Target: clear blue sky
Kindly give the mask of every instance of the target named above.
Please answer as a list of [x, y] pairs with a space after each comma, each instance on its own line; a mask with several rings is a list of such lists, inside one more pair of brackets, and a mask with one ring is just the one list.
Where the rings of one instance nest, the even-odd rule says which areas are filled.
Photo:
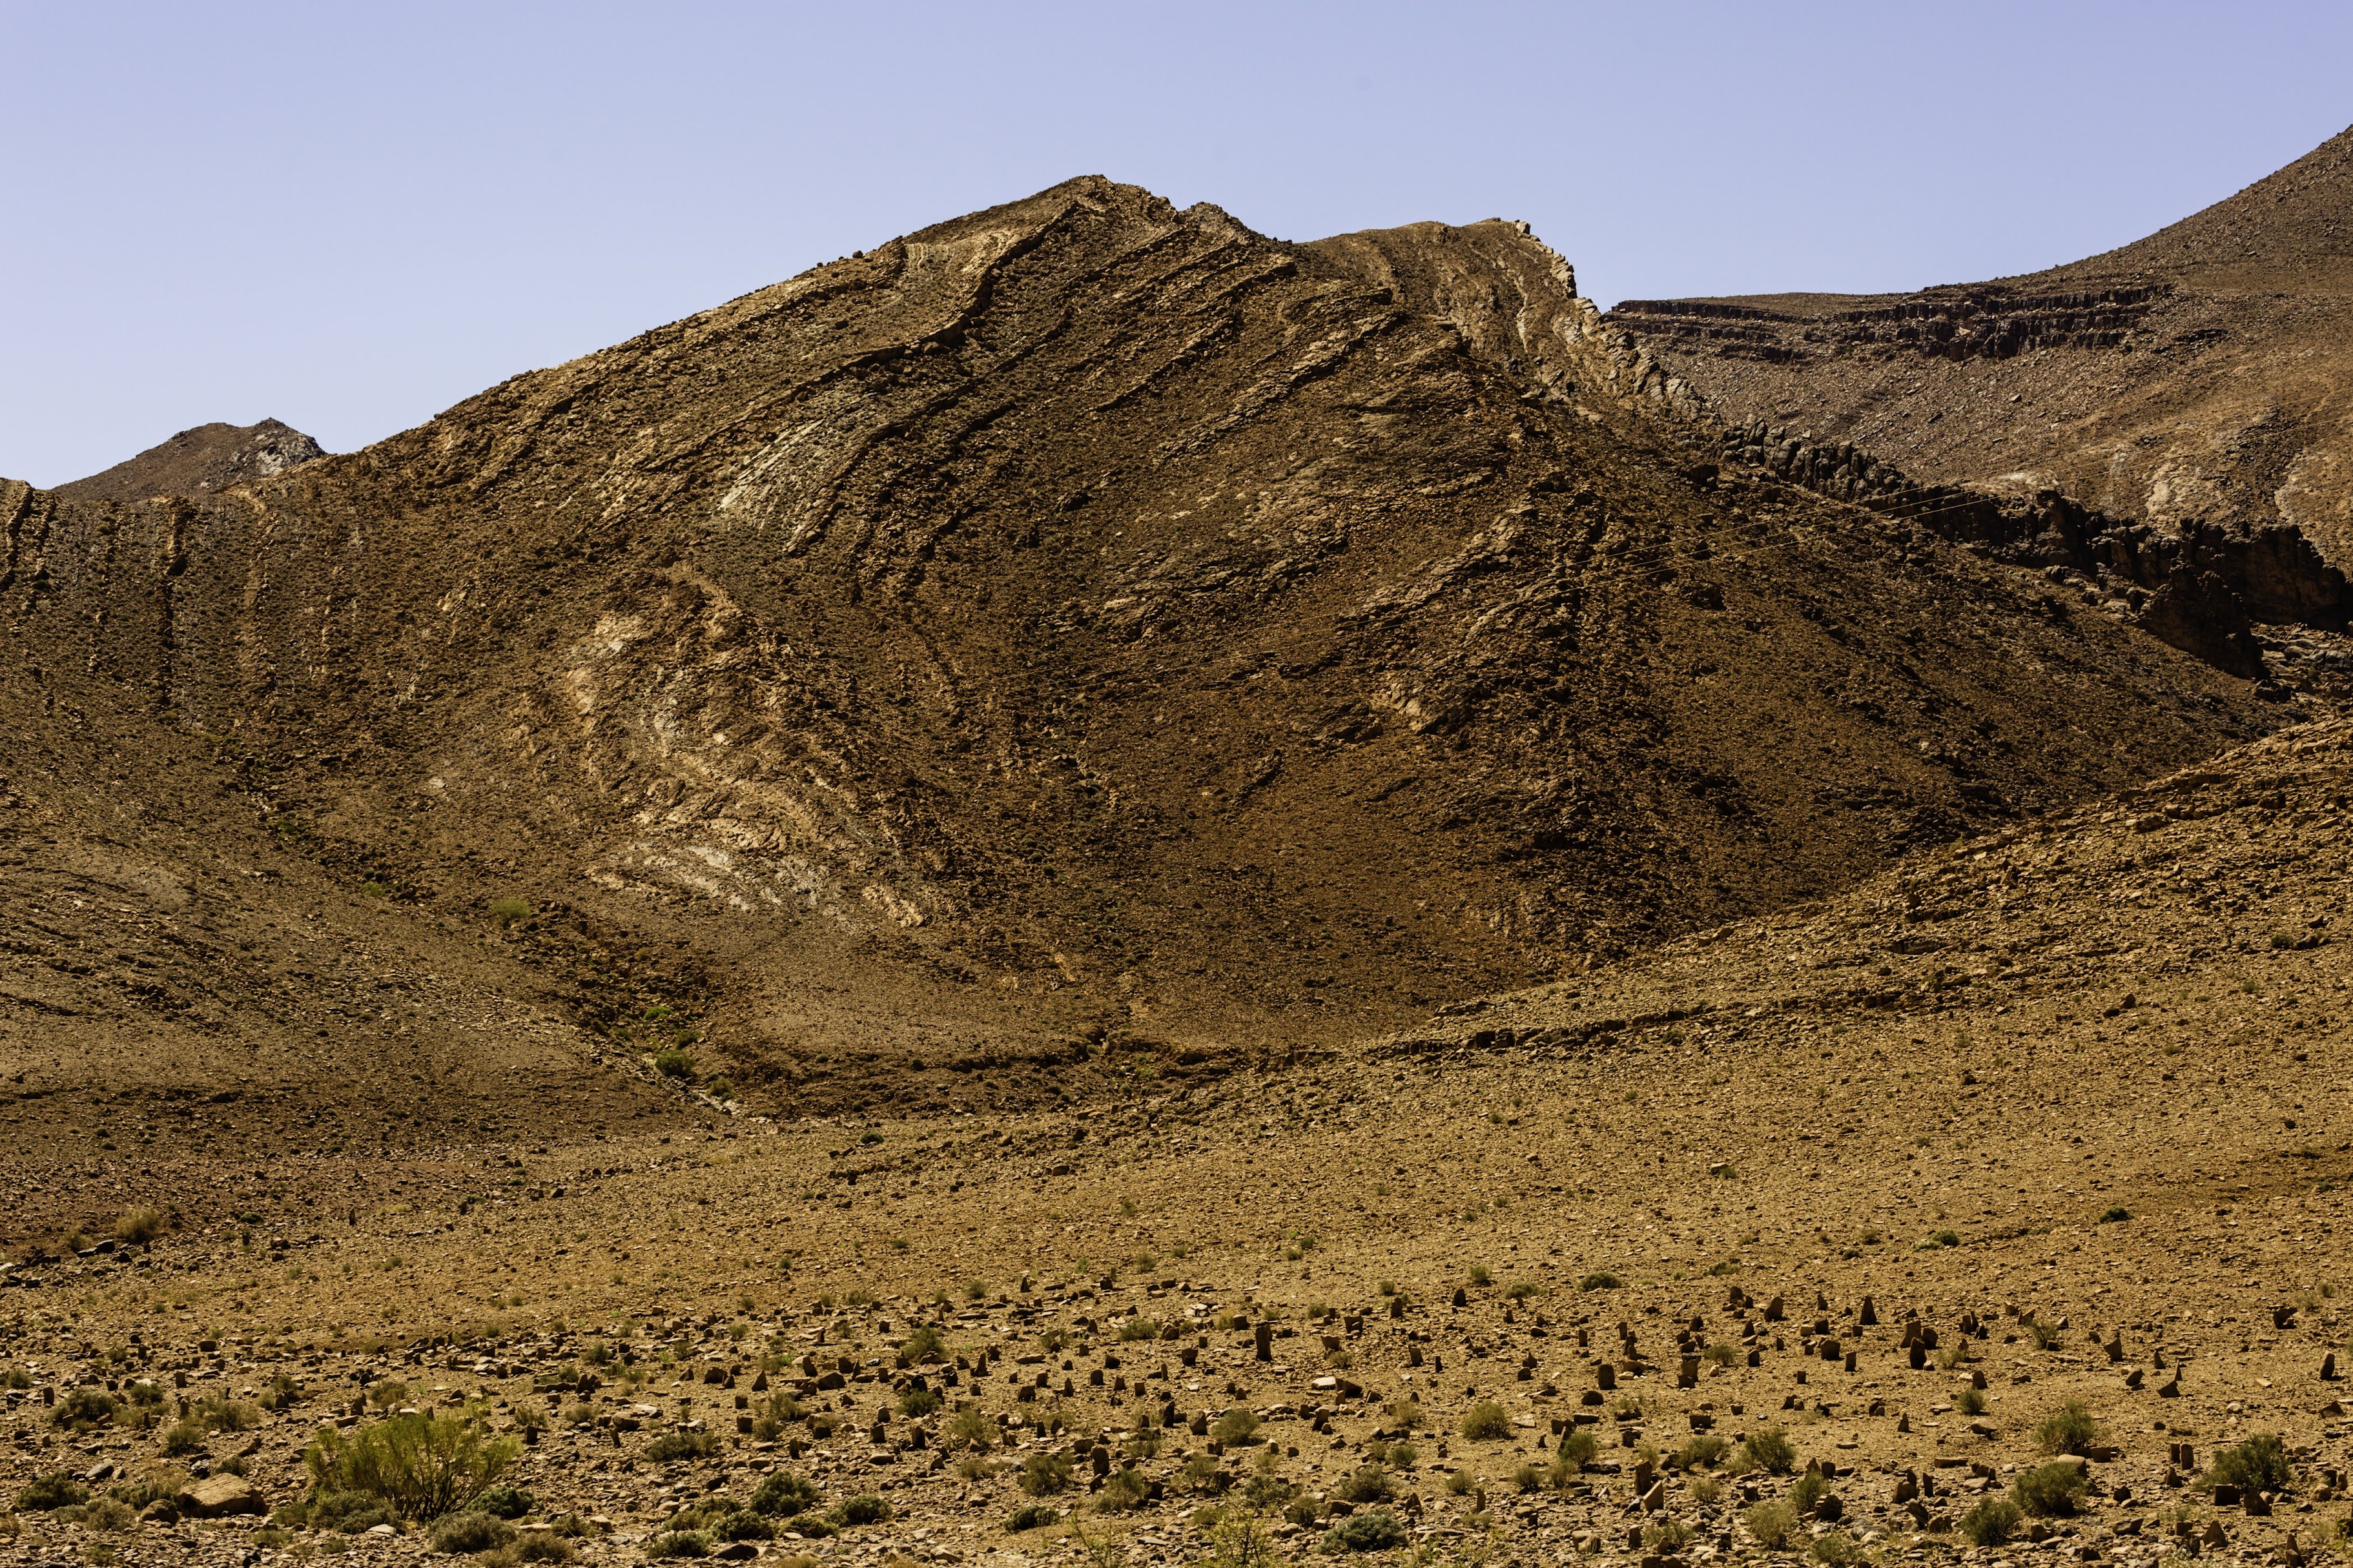
[[515, 371], [557, 362], [916, 227], [1090, 172], [1146, 185], [1181, 204], [1210, 199], [1261, 231], [1290, 239], [1428, 218], [1523, 217], [1573, 261], [1596, 299], [1811, 289], [1871, 291], [2028, 271], [2125, 242], [2232, 192], [2353, 122], [2353, 5], [2331, 4], [1426, 5], [659, 5], [0, 2], [0, 475], [54, 484], [99, 469], [195, 423], [279, 416], [345, 450], [407, 426]]

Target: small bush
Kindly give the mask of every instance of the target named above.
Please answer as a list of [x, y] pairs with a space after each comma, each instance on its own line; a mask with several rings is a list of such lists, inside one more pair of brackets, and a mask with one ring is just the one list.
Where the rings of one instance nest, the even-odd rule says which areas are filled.
[[887, 1501], [873, 1494], [860, 1494], [844, 1500], [832, 1512], [832, 1518], [838, 1526], [845, 1528], [871, 1525], [886, 1521], [892, 1517], [892, 1510]]
[[1369, 1552], [1393, 1550], [1407, 1543], [1407, 1532], [1400, 1521], [1390, 1511], [1380, 1510], [1351, 1515], [1325, 1535], [1324, 1543], [1333, 1550], [1353, 1552]]
[[997, 1428], [976, 1406], [969, 1406], [955, 1414], [949, 1423], [944, 1436], [944, 1443], [952, 1450], [968, 1447], [977, 1453], [985, 1453], [994, 1446]]
[[1245, 1445], [1253, 1441], [1261, 1423], [1259, 1418], [1250, 1408], [1238, 1405], [1230, 1408], [1218, 1418], [1211, 1427], [1210, 1435], [1218, 1441], [1229, 1447]]
[[1822, 1498], [1831, 1491], [1831, 1482], [1819, 1471], [1810, 1468], [1799, 1476], [1789, 1490], [1788, 1500], [1801, 1515], [1811, 1515]]
[[1050, 1504], [1032, 1503], [1018, 1508], [1006, 1519], [1004, 1528], [1009, 1532], [1018, 1532], [1056, 1523], [1060, 1516], [1059, 1510]]
[[1956, 1407], [1963, 1414], [1974, 1416], [1983, 1414], [1987, 1406], [1985, 1393], [1972, 1385], [1960, 1389], [1956, 1396]]
[[1045, 1496], [1067, 1490], [1072, 1483], [1072, 1466], [1069, 1456], [1059, 1451], [1039, 1451], [1028, 1456], [1022, 1462], [1018, 1480], [1021, 1489], [1033, 1496]]
[[1683, 1521], [1670, 1516], [1663, 1516], [1651, 1524], [1643, 1532], [1643, 1542], [1646, 1549], [1656, 1553], [1671, 1552], [1689, 1542], [1693, 1535], [1692, 1526]]
[[1595, 1271], [1586, 1275], [1578, 1281], [1578, 1289], [1586, 1291], [1622, 1289], [1622, 1279], [1608, 1271]]
[[1955, 1247], [1959, 1245], [1959, 1238], [1956, 1231], [1947, 1228], [1930, 1233], [1919, 1245], [1916, 1250], [1928, 1250]]
[[491, 919], [504, 930], [531, 918], [533, 911], [530, 905], [522, 899], [510, 896], [492, 900], [487, 907], [487, 911]]
[[707, 1557], [710, 1549], [707, 1538], [696, 1533], [673, 1531], [656, 1536], [646, 1542], [643, 1550], [648, 1558], [661, 1559], [678, 1558], [697, 1559]]
[[1360, 1468], [1341, 1483], [1338, 1494], [1349, 1501], [1359, 1505], [1391, 1500], [1397, 1489], [1390, 1473], [1379, 1464], [1368, 1464]]
[[1473, 1405], [1462, 1418], [1460, 1430], [1464, 1437], [1479, 1441], [1497, 1440], [1510, 1436], [1514, 1428], [1509, 1415], [1501, 1405], [1489, 1401], [1482, 1401]]
[[1785, 1500], [1775, 1500], [1758, 1502], [1748, 1509], [1745, 1517], [1747, 1528], [1759, 1543], [1768, 1550], [1782, 1550], [1798, 1528], [1799, 1519], [1797, 1510]]
[[946, 1359], [946, 1345], [939, 1330], [932, 1324], [924, 1323], [917, 1326], [900, 1345], [897, 1357], [898, 1364], [902, 1367], [940, 1363]]
[[2007, 1542], [2018, 1529], [2021, 1521], [2021, 1511], [2016, 1504], [2003, 1498], [1989, 1498], [1979, 1502], [1964, 1514], [1958, 1522], [1958, 1529], [1974, 1546], [1995, 1547]]
[[2116, 1205], [2104, 1210], [2098, 1217], [2099, 1223], [2118, 1223], [2130, 1220], [2132, 1216], [2129, 1211], [2121, 1205]]
[[1488, 1267], [1482, 1265], [1474, 1265], [1470, 1268], [1467, 1275], [1468, 1282], [1472, 1287], [1484, 1288], [1492, 1283], [1492, 1273]]
[[134, 1245], [145, 1245], [163, 1233], [166, 1226], [166, 1216], [154, 1206], [142, 1205], [127, 1209], [115, 1219], [112, 1228], [114, 1236], [121, 1241]]
[[1572, 1426], [1563, 1436], [1556, 1449], [1556, 1458], [1580, 1472], [1598, 1457], [1599, 1442], [1593, 1433], [1584, 1427]]
[[2088, 1486], [2088, 1479], [2079, 1464], [2066, 1460], [2059, 1460], [2020, 1472], [2014, 1479], [2012, 1490], [2015, 1500], [2025, 1513], [2038, 1517], [2068, 1517], [2076, 1512]]
[[1745, 1469], [1759, 1469], [1774, 1474], [1785, 1474], [1795, 1468], [1797, 1458], [1795, 1447], [1779, 1428], [1767, 1428], [1749, 1434], [1740, 1447], [1741, 1468]]
[[664, 1463], [715, 1457], [721, 1450], [722, 1446], [717, 1435], [707, 1431], [678, 1431], [661, 1435], [647, 1445], [645, 1458], [659, 1463]]
[[379, 1524], [395, 1522], [396, 1515], [380, 1500], [356, 1492], [328, 1491], [314, 1494], [308, 1501], [280, 1511], [287, 1522], [321, 1530], [356, 1535]]
[[2245, 1497], [2267, 1490], [2277, 1495], [2289, 1488], [2290, 1475], [2288, 1460], [2281, 1439], [2274, 1434], [2257, 1434], [2243, 1443], [2218, 1454], [2209, 1473], [2199, 1483], [2207, 1489], [2218, 1483], [2238, 1486]]
[[1668, 1458], [1668, 1464], [1673, 1468], [1687, 1471], [1707, 1469], [1722, 1464], [1730, 1451], [1730, 1445], [1721, 1436], [1710, 1433], [1693, 1436]]
[[469, 1510], [443, 1516], [433, 1527], [431, 1537], [435, 1549], [445, 1553], [478, 1554], [505, 1545], [514, 1538], [513, 1529], [504, 1519], [488, 1512]]
[[681, 1049], [671, 1047], [654, 1054], [652, 1064], [656, 1071], [663, 1077], [690, 1081], [695, 1076], [691, 1055]]
[[47, 1511], [80, 1504], [87, 1500], [88, 1493], [81, 1484], [69, 1475], [57, 1474], [37, 1479], [20, 1489], [16, 1497], [15, 1507], [20, 1512]]
[[172, 1457], [182, 1457], [200, 1451], [204, 1447], [206, 1433], [202, 1424], [192, 1419], [181, 1419], [164, 1427], [159, 1436], [163, 1453]]
[[1464, 1496], [1469, 1494], [1479, 1485], [1478, 1479], [1465, 1469], [1458, 1468], [1449, 1474], [1444, 1483], [1447, 1491], [1453, 1496]]
[[193, 1414], [212, 1431], [217, 1433], [234, 1433], [250, 1430], [259, 1424], [259, 1415], [254, 1407], [221, 1395], [208, 1395], [198, 1402]]
[[1545, 1468], [1530, 1463], [1518, 1466], [1512, 1474], [1511, 1480], [1514, 1490], [1522, 1494], [1534, 1493], [1543, 1489], [1546, 1479]]
[[1862, 1560], [1863, 1553], [1857, 1542], [1843, 1531], [1832, 1530], [1817, 1538], [1808, 1549], [1808, 1558], [1826, 1568], [1847, 1568]]
[[1141, 1316], [1131, 1318], [1122, 1324], [1118, 1337], [1122, 1343], [1157, 1339], [1159, 1332], [1158, 1325]]
[[1541, 1288], [1531, 1280], [1518, 1280], [1508, 1287], [1505, 1292], [1506, 1298], [1515, 1302], [1524, 1301], [1540, 1293]]
[[822, 1496], [815, 1485], [801, 1476], [782, 1470], [772, 1470], [764, 1477], [752, 1494], [751, 1506], [760, 1513], [773, 1517], [792, 1518], [815, 1508]]
[[489, 1487], [476, 1498], [471, 1505], [474, 1510], [505, 1520], [520, 1519], [532, 1511], [536, 1505], [536, 1500], [529, 1490], [505, 1485]]
[[489, 1440], [469, 1421], [421, 1414], [398, 1415], [348, 1433], [331, 1428], [322, 1430], [303, 1455], [315, 1491], [352, 1493], [377, 1500], [409, 1520], [431, 1520], [461, 1508], [491, 1485], [516, 1457], [520, 1447], [512, 1438]]
[[771, 1393], [754, 1419], [754, 1436], [761, 1441], [775, 1441], [788, 1425], [805, 1419], [807, 1413], [798, 1401], [788, 1393], [778, 1390]]
[[2039, 1447], [2044, 1454], [2086, 1456], [2100, 1440], [2100, 1430], [2085, 1405], [2078, 1401], [2068, 1401], [2059, 1411], [2038, 1425], [2034, 1434]]
[[55, 1424], [76, 1432], [85, 1432], [110, 1423], [121, 1407], [119, 1402], [101, 1389], [88, 1387], [72, 1389], [55, 1407], [52, 1417]]
[[1150, 1484], [1148, 1478], [1139, 1469], [1118, 1469], [1108, 1476], [1097, 1495], [1095, 1507], [1103, 1511], [1129, 1511], [1142, 1507], [1149, 1500]]

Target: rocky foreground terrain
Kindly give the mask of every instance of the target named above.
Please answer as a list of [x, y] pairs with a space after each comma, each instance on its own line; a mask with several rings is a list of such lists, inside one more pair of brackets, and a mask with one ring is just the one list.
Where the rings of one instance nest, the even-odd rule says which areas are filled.
[[[2353, 723], [2311, 724], [2086, 809], [1928, 853], [1843, 897], [1704, 934], [1574, 980], [1444, 1010], [1419, 1027], [1249, 1069], [1200, 1071], [1147, 1051], [1110, 1068], [1123, 1089], [1061, 1112], [771, 1121], [679, 1105], [667, 1129], [561, 1142], [421, 1150], [331, 1202], [301, 1158], [218, 1162], [253, 1194], [243, 1214], [178, 1222], [139, 1158], [14, 1165], [22, 1191], [79, 1184], [88, 1223], [12, 1267], [5, 1303], [12, 1561], [403, 1559], [474, 1550], [505, 1562], [711, 1554], [839, 1562], [1257, 1561], [1384, 1552], [1404, 1562], [2154, 1562], [2181, 1555], [2295, 1563], [2342, 1542], [2353, 1407], [2340, 1402], [2348, 1137], [2342, 917]], [[402, 1517], [331, 1463], [335, 1442], [438, 1421], [479, 1434], [482, 1502], [438, 1523]]]

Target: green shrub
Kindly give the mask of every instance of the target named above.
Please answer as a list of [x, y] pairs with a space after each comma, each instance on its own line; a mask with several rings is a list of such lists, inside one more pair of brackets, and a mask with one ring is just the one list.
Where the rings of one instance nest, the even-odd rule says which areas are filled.
[[511, 1550], [513, 1561], [522, 1563], [570, 1563], [576, 1556], [576, 1551], [571, 1540], [554, 1534], [534, 1533], [523, 1536]]
[[690, 1081], [694, 1076], [693, 1060], [690, 1054], [681, 1049], [671, 1047], [654, 1054], [652, 1064], [656, 1071], [663, 1077]]
[[51, 1418], [56, 1424], [76, 1432], [85, 1432], [109, 1424], [121, 1407], [120, 1403], [100, 1388], [79, 1387], [72, 1390], [56, 1405]]
[[1849, 1568], [1862, 1559], [1862, 1551], [1854, 1540], [1843, 1531], [1832, 1530], [1815, 1539], [1808, 1550], [1808, 1558], [1826, 1568]]
[[160, 1436], [160, 1444], [164, 1454], [174, 1457], [183, 1457], [201, 1450], [205, 1447], [206, 1431], [202, 1424], [192, 1419], [182, 1419], [164, 1427]]
[[1730, 1451], [1730, 1445], [1721, 1436], [1710, 1433], [1694, 1435], [1666, 1460], [1671, 1467], [1686, 1471], [1707, 1469], [1722, 1464]]
[[505, 1545], [513, 1539], [514, 1531], [506, 1520], [493, 1514], [470, 1509], [443, 1516], [434, 1526], [430, 1536], [435, 1549], [445, 1553], [478, 1554]]
[[715, 1457], [721, 1450], [722, 1445], [716, 1435], [707, 1431], [675, 1431], [657, 1436], [645, 1449], [645, 1458], [659, 1463], [664, 1463]]
[[1006, 1519], [1004, 1528], [1009, 1532], [1018, 1532], [1055, 1523], [1060, 1517], [1060, 1511], [1052, 1505], [1041, 1503], [1030, 1503], [1018, 1508]]
[[898, 1364], [902, 1367], [939, 1363], [946, 1359], [946, 1345], [939, 1330], [931, 1323], [919, 1324], [902, 1343], [897, 1355]]
[[1524, 1463], [1514, 1470], [1511, 1479], [1514, 1491], [1524, 1494], [1533, 1493], [1544, 1489], [1546, 1482], [1546, 1468], [1531, 1463]]
[[1988, 1405], [1984, 1392], [1972, 1385], [1960, 1389], [1956, 1395], [1956, 1406], [1962, 1414], [1974, 1416], [1983, 1414]]
[[1510, 1436], [1514, 1429], [1510, 1416], [1502, 1405], [1491, 1401], [1482, 1401], [1473, 1405], [1462, 1418], [1460, 1430], [1464, 1437], [1474, 1440], [1497, 1440]]
[[1740, 1446], [1740, 1468], [1759, 1469], [1774, 1474], [1785, 1474], [1795, 1468], [1798, 1458], [1794, 1446], [1779, 1428], [1767, 1428], [1749, 1434]]
[[459, 1509], [493, 1484], [520, 1451], [513, 1439], [488, 1439], [469, 1421], [418, 1413], [395, 1416], [347, 1433], [331, 1428], [322, 1430], [302, 1456], [315, 1492], [347, 1492], [378, 1500], [406, 1519], [430, 1520]]
[[787, 1392], [778, 1390], [771, 1393], [754, 1418], [753, 1435], [760, 1441], [775, 1441], [788, 1425], [804, 1419], [806, 1411], [797, 1399]]
[[507, 1485], [498, 1485], [488, 1488], [478, 1496], [471, 1506], [477, 1510], [507, 1520], [520, 1519], [532, 1511], [536, 1505], [536, 1499], [528, 1490]]
[[1801, 1515], [1811, 1515], [1820, 1500], [1831, 1491], [1831, 1482], [1819, 1471], [1810, 1468], [1799, 1475], [1789, 1490], [1788, 1500]]
[[2003, 1498], [1989, 1498], [1979, 1502], [1961, 1517], [1957, 1527], [1973, 1546], [1994, 1547], [2005, 1543], [2018, 1529], [2021, 1520], [2021, 1511], [2016, 1504]]
[[55, 1474], [37, 1479], [20, 1489], [16, 1497], [15, 1507], [19, 1512], [47, 1511], [80, 1504], [87, 1500], [88, 1494], [83, 1486], [69, 1475]]
[[1504, 1293], [1507, 1299], [1515, 1302], [1524, 1301], [1540, 1293], [1542, 1288], [1532, 1281], [1521, 1280], [1513, 1283]]
[[2133, 1217], [2127, 1209], [2120, 1205], [2115, 1205], [2104, 1210], [2098, 1217], [2099, 1223], [2116, 1223], [2128, 1221]]
[[1394, 1514], [1385, 1510], [1352, 1514], [1324, 1536], [1324, 1544], [1329, 1550], [1359, 1552], [1389, 1551], [1404, 1545], [1407, 1540], [1407, 1531]]
[[1581, 1472], [1598, 1457], [1599, 1441], [1592, 1432], [1584, 1427], [1572, 1426], [1563, 1436], [1556, 1449], [1556, 1459]]
[[945, 1402], [944, 1394], [934, 1389], [911, 1387], [901, 1394], [897, 1402], [900, 1412], [904, 1415], [914, 1418], [929, 1415], [943, 1407]]
[[776, 1527], [758, 1513], [737, 1507], [721, 1518], [711, 1528], [710, 1533], [722, 1540], [729, 1542], [774, 1540], [776, 1534]]
[[1124, 1468], [1114, 1471], [1106, 1478], [1096, 1497], [1096, 1508], [1105, 1511], [1128, 1511], [1143, 1507], [1150, 1499], [1150, 1480], [1140, 1469]]
[[2080, 1464], [2068, 1460], [2058, 1460], [2020, 1472], [2013, 1481], [2012, 1494], [2019, 1506], [2025, 1513], [2038, 1517], [2067, 1517], [2077, 1511], [2089, 1482]]
[[509, 896], [492, 900], [487, 907], [487, 911], [492, 920], [502, 928], [509, 928], [530, 918], [533, 912], [530, 904], [519, 898]]
[[1578, 1281], [1578, 1289], [1588, 1291], [1620, 1289], [1623, 1283], [1620, 1278], [1607, 1271], [1595, 1271], [1586, 1275]]
[[1360, 1468], [1341, 1483], [1338, 1494], [1352, 1503], [1359, 1505], [1388, 1501], [1395, 1496], [1396, 1488], [1390, 1473], [1380, 1464], [1368, 1464]]
[[1691, 1526], [1682, 1520], [1670, 1516], [1662, 1516], [1648, 1526], [1643, 1532], [1643, 1543], [1646, 1549], [1654, 1553], [1672, 1552], [1689, 1542], [1694, 1533]]
[[874, 1494], [860, 1494], [846, 1500], [833, 1510], [830, 1516], [836, 1526], [843, 1528], [864, 1526], [884, 1522], [892, 1517], [892, 1510], [885, 1500]]
[[2040, 1451], [2051, 1455], [2087, 1456], [2100, 1439], [2099, 1428], [2084, 1405], [2079, 1401], [2068, 1401], [2060, 1410], [2038, 1425], [2034, 1434]]
[[1492, 1283], [1492, 1273], [1488, 1267], [1482, 1265], [1474, 1265], [1470, 1268], [1467, 1276], [1468, 1282], [1472, 1287], [1484, 1288]]
[[133, 1245], [146, 1245], [165, 1230], [167, 1220], [162, 1211], [151, 1205], [141, 1205], [129, 1208], [117, 1217], [112, 1227], [114, 1236], [121, 1241]]
[[1033, 1496], [1044, 1496], [1067, 1490], [1072, 1483], [1072, 1466], [1069, 1456], [1059, 1451], [1039, 1451], [1027, 1457], [1021, 1466], [1018, 1481], [1022, 1490]]
[[249, 1430], [259, 1424], [259, 1415], [253, 1406], [217, 1394], [206, 1396], [195, 1405], [194, 1413], [212, 1432], [233, 1433]]
[[1159, 1333], [1159, 1327], [1142, 1316], [1131, 1318], [1122, 1324], [1118, 1336], [1120, 1342], [1131, 1342], [1156, 1339]]
[[1245, 1445], [1253, 1441], [1261, 1422], [1255, 1413], [1248, 1407], [1238, 1405], [1230, 1408], [1218, 1418], [1211, 1427], [1210, 1436], [1228, 1447]]
[[1955, 1247], [1959, 1245], [1959, 1237], [1954, 1230], [1947, 1228], [1930, 1233], [1919, 1245], [1916, 1250], [1928, 1250]]
[[396, 1523], [397, 1516], [380, 1500], [354, 1492], [329, 1491], [316, 1494], [308, 1500], [280, 1510], [287, 1523], [356, 1535], [379, 1524]]
[[1758, 1502], [1746, 1510], [1745, 1521], [1752, 1535], [1767, 1550], [1782, 1550], [1798, 1529], [1799, 1520], [1797, 1510], [1787, 1500], [1773, 1500]]
[[772, 1470], [764, 1477], [752, 1494], [751, 1506], [760, 1513], [773, 1517], [792, 1518], [816, 1508], [821, 1499], [821, 1493], [815, 1485], [801, 1476], [782, 1470]]
[[996, 1436], [996, 1426], [976, 1406], [968, 1406], [955, 1415], [948, 1424], [944, 1438], [945, 1445], [952, 1450], [969, 1447], [977, 1453], [985, 1453], [994, 1447]]
[[2248, 1497], [2265, 1490], [2276, 1494], [2287, 1491], [2291, 1479], [2287, 1457], [2282, 1441], [2275, 1434], [2257, 1434], [2243, 1443], [2217, 1454], [2211, 1469], [2199, 1485], [2210, 1489], [2217, 1483], [2235, 1485]]
[[706, 1538], [694, 1532], [670, 1532], [653, 1537], [642, 1548], [647, 1557], [656, 1559], [677, 1558], [699, 1559], [709, 1555], [709, 1543]]

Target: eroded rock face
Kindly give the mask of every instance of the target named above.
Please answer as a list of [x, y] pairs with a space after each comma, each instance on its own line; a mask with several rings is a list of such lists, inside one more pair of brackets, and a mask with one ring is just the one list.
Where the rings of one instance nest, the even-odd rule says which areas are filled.
[[85, 501], [139, 500], [165, 496], [199, 496], [219, 492], [250, 481], [270, 479], [326, 455], [317, 440], [273, 418], [243, 427], [216, 423], [193, 427], [101, 473], [59, 487], [57, 493]]
[[2206, 522], [2238, 535], [2284, 523], [2301, 529], [2340, 568], [2353, 559], [2353, 472], [2345, 459], [2353, 401], [2353, 130], [2234, 196], [2126, 247], [2032, 276], [1890, 296], [1787, 295], [1712, 300], [1623, 301], [1606, 318], [1735, 423], [1786, 423], [1815, 432], [1818, 446], [1853, 445], [1930, 484], [1989, 490], [2051, 489], [2112, 517], [2171, 531]]
[[1843, 884], [1909, 845], [2182, 763], [2278, 721], [2235, 681], [2049, 597], [2042, 584], [1673, 444], [1703, 405], [1576, 294], [1566, 263], [1515, 225], [1430, 226], [1299, 247], [1266, 240], [1219, 211], [1089, 178], [901, 239], [563, 366], [518, 377], [364, 453], [310, 463], [231, 496], [95, 508], [41, 494], [0, 496], [9, 544], [0, 599], [43, 671], [16, 700], [38, 713], [66, 682], [103, 681], [114, 709], [243, 747], [279, 840], [406, 899], [476, 918], [494, 887], [695, 954], [703, 1023], [748, 1071], [797, 1079], [824, 1042], [898, 1030], [933, 1054], [998, 1053], [947, 1022], [844, 1027], [833, 992], [891, 997], [899, 1015], [1076, 1039], [1219, 1026], [1296, 1041]]

